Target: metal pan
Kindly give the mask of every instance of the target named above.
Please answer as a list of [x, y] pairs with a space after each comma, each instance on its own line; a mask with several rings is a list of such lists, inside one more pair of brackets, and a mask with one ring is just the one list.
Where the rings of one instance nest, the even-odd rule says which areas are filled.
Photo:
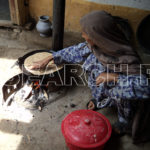
[[[47, 52], [51, 53], [54, 51], [50, 50], [35, 50], [33, 51], [28, 53], [21, 57], [19, 57], [17, 62], [19, 66], [19, 67], [22, 71], [22, 72], [28, 76], [38, 76], [36, 75], [33, 74], [27, 70], [26, 69], [24, 66], [25, 59], [30, 56], [37, 53], [43, 52]], [[42, 74], [44, 75], [40, 75], [38, 75], [39, 78], [44, 76], [48, 76], [51, 74]], [[63, 69], [63, 68], [59, 70], [60, 75], [61, 73]], [[55, 74], [55, 73], [56, 72], [52, 73]]]

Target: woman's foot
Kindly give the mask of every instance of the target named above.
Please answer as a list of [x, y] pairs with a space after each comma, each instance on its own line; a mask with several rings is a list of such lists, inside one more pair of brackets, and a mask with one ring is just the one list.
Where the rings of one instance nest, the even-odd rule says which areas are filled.
[[112, 125], [112, 131], [113, 135], [122, 136], [128, 133], [129, 133], [129, 124], [125, 123], [123, 123], [118, 121]]
[[92, 110], [97, 110], [96, 104], [96, 100], [95, 99], [91, 99], [87, 104], [87, 109]]

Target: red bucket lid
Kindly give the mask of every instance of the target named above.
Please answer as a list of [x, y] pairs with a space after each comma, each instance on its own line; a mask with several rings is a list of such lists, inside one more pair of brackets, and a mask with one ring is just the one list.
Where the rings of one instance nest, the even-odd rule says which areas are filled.
[[111, 125], [107, 118], [103, 115], [97, 112], [90, 110], [76, 110], [78, 111], [73, 111], [73, 112], [66, 116], [62, 123], [62, 132], [67, 142], [76, 146], [86, 148], [92, 148], [97, 147], [106, 143], [110, 137], [111, 136], [111, 132], [112, 130]]

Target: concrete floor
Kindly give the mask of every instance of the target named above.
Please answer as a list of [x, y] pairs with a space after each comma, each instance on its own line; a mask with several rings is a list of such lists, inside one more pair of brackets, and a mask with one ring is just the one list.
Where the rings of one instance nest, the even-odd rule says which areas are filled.
[[[4, 105], [0, 107], [0, 150], [67, 150], [64, 139], [61, 133], [61, 123], [64, 117], [71, 112], [75, 110], [82, 109], [86, 109], [86, 104], [91, 97], [91, 93], [88, 87], [84, 86], [80, 87], [74, 86], [76, 87], [69, 87], [64, 95], [59, 99], [51, 104], [46, 106], [42, 112], [35, 110], [28, 110], [18, 105], [14, 102], [11, 106], [7, 107]], [[11, 69], [11, 67], [18, 57], [22, 56], [26, 53], [33, 50], [40, 49], [51, 49], [51, 38], [41, 38], [38, 33], [34, 30], [30, 32], [29, 31], [11, 30], [4, 30], [0, 29], [0, 75], [1, 73], [0, 88], [10, 78], [14, 75], [21, 73], [17, 66]], [[130, 136], [124, 136], [120, 138], [116, 138], [112, 137], [107, 145], [106, 144], [105, 150], [142, 150], [150, 150], [150, 143], [148, 143], [137, 145], [132, 144], [132, 140]], [[64, 47], [78, 43], [82, 41], [80, 34], [67, 32], [65, 35]], [[108, 109], [99, 110], [99, 112], [105, 115], [109, 119], [111, 123], [115, 122], [117, 119], [117, 115], [114, 109], [106, 108]], [[75, 103], [76, 107], [72, 108], [71, 105]], [[0, 93], [0, 99], [2, 99], [2, 93]]]

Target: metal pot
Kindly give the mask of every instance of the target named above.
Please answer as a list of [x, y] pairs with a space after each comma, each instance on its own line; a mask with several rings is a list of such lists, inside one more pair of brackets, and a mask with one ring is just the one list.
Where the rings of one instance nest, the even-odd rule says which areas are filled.
[[52, 33], [52, 24], [49, 20], [49, 16], [41, 16], [40, 15], [39, 20], [36, 26], [37, 31], [40, 33], [40, 36], [45, 37], [47, 37], [51, 35]]

